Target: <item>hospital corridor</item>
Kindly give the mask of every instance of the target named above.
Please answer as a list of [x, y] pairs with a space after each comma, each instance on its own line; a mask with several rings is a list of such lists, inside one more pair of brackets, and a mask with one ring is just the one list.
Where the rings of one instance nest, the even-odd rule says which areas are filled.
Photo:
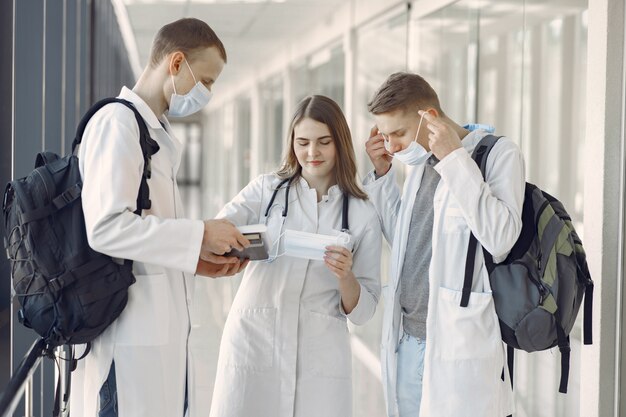
[[[0, 256], [0, 417], [138, 417], [303, 416], [408, 417], [492, 417], [626, 417], [626, 0], [0, 0], [0, 186], [4, 194], [1, 231], [7, 256]], [[110, 270], [132, 278], [120, 294], [120, 307], [85, 350], [82, 339], [75, 344], [44, 345], [24, 314], [24, 284], [16, 276], [37, 277], [41, 253], [75, 250], [69, 231], [52, 244], [51, 232], [28, 228], [47, 213], [10, 212], [10, 204], [25, 192], [15, 182], [34, 171], [38, 152], [71, 155], [79, 122], [95, 102], [117, 96], [127, 101], [105, 106], [84, 126], [75, 169], [82, 179], [74, 196], [66, 193], [46, 205], [65, 211], [81, 195], [85, 219], [77, 218], [93, 251], [106, 253]], [[509, 255], [516, 234], [501, 259], [478, 251], [476, 257], [457, 256], [455, 242], [475, 235], [485, 249], [508, 242], [510, 225], [536, 221], [541, 229], [553, 227], [543, 215], [528, 219], [521, 214], [525, 180], [559, 200], [567, 212], [576, 252], [544, 252], [554, 294], [541, 293], [540, 308], [552, 314], [566, 314], [556, 296], [568, 296], [561, 273], [586, 274], [582, 252], [593, 284], [593, 305], [575, 296], [570, 330], [549, 348], [530, 353], [516, 348], [511, 376], [500, 338], [500, 300], [491, 268]], [[484, 282], [458, 280], [472, 307], [487, 293], [495, 339], [497, 355], [481, 352], [482, 326], [461, 335], [454, 327], [429, 327], [422, 364], [416, 412], [405, 411], [402, 394], [404, 342], [444, 315], [450, 270], [486, 277]], [[411, 85], [392, 90], [393, 74], [426, 83], [438, 96], [437, 105], [419, 108], [408, 131], [397, 128], [394, 104]], [[494, 134], [493, 153], [520, 166], [486, 164], [486, 173], [474, 166], [454, 175], [451, 167], [467, 167], [468, 141]], [[473, 404], [512, 388], [511, 408], [496, 406], [480, 413]], [[94, 306], [119, 282], [110, 277], [86, 296]], [[476, 379], [461, 371], [474, 351], [483, 363]], [[70, 272], [39, 289], [59, 299], [57, 286], [79, 275]], [[406, 282], [409, 266], [431, 273], [426, 283]], [[456, 150], [437, 144], [446, 119]], [[567, 393], [562, 393], [563, 351], [569, 359]], [[23, 252], [14, 232], [36, 235]], [[243, 240], [226, 240], [241, 231], [258, 252], [239, 246]], [[491, 365], [495, 388], [485, 387], [480, 376]], [[426, 240], [408, 231], [416, 224], [428, 230]], [[428, 312], [428, 318], [406, 311], [407, 304]], [[438, 368], [455, 344], [454, 361]], [[197, 50], [194, 43], [205, 36], [210, 48]], [[245, 255], [222, 268], [229, 253]], [[566, 256], [580, 263], [569, 270], [562, 263]], [[109, 125], [104, 117], [121, 117], [122, 124]], [[428, 211], [418, 203], [430, 191]], [[88, 310], [73, 311], [65, 325]], [[130, 131], [140, 143], [122, 141]], [[196, 25], [186, 33], [176, 22]], [[49, 179], [32, 196], [48, 191]], [[481, 195], [461, 198], [458, 190]], [[403, 257], [414, 248], [417, 258]]]

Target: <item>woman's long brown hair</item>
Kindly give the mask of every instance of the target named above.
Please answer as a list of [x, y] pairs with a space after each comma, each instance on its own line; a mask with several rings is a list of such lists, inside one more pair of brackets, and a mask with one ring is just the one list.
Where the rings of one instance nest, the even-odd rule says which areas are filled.
[[295, 126], [306, 117], [326, 125], [329, 129], [337, 151], [336, 161], [334, 169], [337, 183], [341, 190], [359, 199], [368, 199], [367, 194], [360, 188], [357, 177], [356, 159], [351, 134], [344, 115], [337, 103], [328, 97], [317, 95], [313, 95], [305, 98], [298, 104], [290, 125], [288, 139], [288, 145], [286, 149], [281, 168], [277, 171], [277, 175], [283, 179], [290, 178], [296, 179], [301, 176], [302, 169], [295, 154], [294, 147], [294, 134]]

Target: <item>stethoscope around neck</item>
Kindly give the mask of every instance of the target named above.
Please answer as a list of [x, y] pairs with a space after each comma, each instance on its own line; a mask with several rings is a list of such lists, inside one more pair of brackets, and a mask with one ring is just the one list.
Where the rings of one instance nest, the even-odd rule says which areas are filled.
[[[272, 196], [269, 202], [265, 212], [265, 221], [267, 225], [267, 223], [271, 209], [276, 197], [279, 190], [286, 184], [285, 195], [285, 201], [282, 213], [283, 224], [287, 216], [289, 205], [289, 194], [291, 183], [294, 177], [290, 177], [282, 180], [273, 192]], [[341, 231], [348, 233], [349, 231], [348, 214], [349, 198], [348, 193], [344, 192], [343, 195], [342, 218], [342, 224]]]

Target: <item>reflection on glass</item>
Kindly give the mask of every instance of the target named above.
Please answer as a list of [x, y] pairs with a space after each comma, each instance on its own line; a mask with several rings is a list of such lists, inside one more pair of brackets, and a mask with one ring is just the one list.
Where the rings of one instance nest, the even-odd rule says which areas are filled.
[[476, 81], [476, 61], [478, 22], [478, 12], [473, 6], [476, 2], [472, 0], [459, 2], [426, 16], [415, 14], [411, 21], [409, 67], [411, 71], [419, 74], [426, 79], [437, 92], [444, 112], [452, 119], [460, 123], [488, 123], [475, 117]]
[[260, 85], [261, 103], [261, 147], [263, 154], [261, 161], [262, 172], [270, 172], [276, 170], [281, 160], [284, 142], [283, 109], [284, 104], [283, 87], [283, 79], [279, 76], [275, 76]]
[[[407, 70], [407, 33], [408, 13], [406, 7], [402, 6], [395, 9], [362, 27], [357, 31], [355, 72], [354, 111], [354, 119], [352, 123], [352, 130], [360, 175], [363, 177], [372, 169], [372, 165], [365, 151], [365, 143], [374, 124], [373, 118], [367, 110], [367, 104], [372, 98], [375, 92], [390, 74], [395, 72]], [[403, 171], [400, 164], [394, 164], [400, 179], [403, 180]]]
[[[201, 193], [202, 159], [201, 125], [196, 122], [175, 122], [170, 125], [175, 138], [182, 144], [181, 162], [177, 174], [177, 180], [185, 213], [189, 218], [200, 218], [201, 212], [201, 201], [200, 197]], [[192, 198], [191, 195], [197, 196], [199, 198]]]
[[238, 168], [237, 179], [238, 189], [242, 189], [252, 179], [250, 174], [251, 160], [251, 106], [249, 97], [242, 96], [236, 99], [236, 123], [235, 127], [236, 131], [235, 140], [235, 144], [238, 150], [236, 164]]
[[333, 99], [343, 108], [344, 102], [345, 80], [345, 58], [343, 49], [341, 45], [335, 45], [326, 47], [319, 51], [308, 56], [301, 65], [296, 65], [292, 71], [292, 87], [293, 91], [294, 105], [307, 96], [313, 94], [324, 95]]

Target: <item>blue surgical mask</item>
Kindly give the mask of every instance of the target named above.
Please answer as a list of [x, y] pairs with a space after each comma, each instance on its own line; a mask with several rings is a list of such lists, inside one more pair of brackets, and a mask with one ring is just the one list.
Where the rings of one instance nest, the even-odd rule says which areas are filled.
[[471, 123], [463, 126], [463, 128], [464, 128], [470, 131], [479, 130], [483, 130], [488, 133], [493, 134], [495, 131], [495, 127], [491, 125], [475, 123]]
[[[401, 151], [394, 153], [393, 157], [404, 164], [413, 166], [418, 165], [425, 162], [433, 153], [427, 151], [424, 147], [417, 142], [418, 135], [421, 128], [422, 123], [423, 119], [423, 114], [420, 119], [420, 120], [416, 134], [413, 140], [408, 147]], [[385, 146], [388, 151], [389, 141], [385, 139]]]
[[171, 79], [173, 86], [174, 92], [171, 96], [169, 105], [168, 116], [177, 117], [184, 117], [195, 113], [199, 111], [207, 105], [212, 97], [212, 93], [201, 83], [197, 81], [186, 59], [185, 60], [188, 68], [194, 80], [195, 84], [191, 90], [186, 95], [178, 95], [176, 91], [173, 75], [171, 75]]

